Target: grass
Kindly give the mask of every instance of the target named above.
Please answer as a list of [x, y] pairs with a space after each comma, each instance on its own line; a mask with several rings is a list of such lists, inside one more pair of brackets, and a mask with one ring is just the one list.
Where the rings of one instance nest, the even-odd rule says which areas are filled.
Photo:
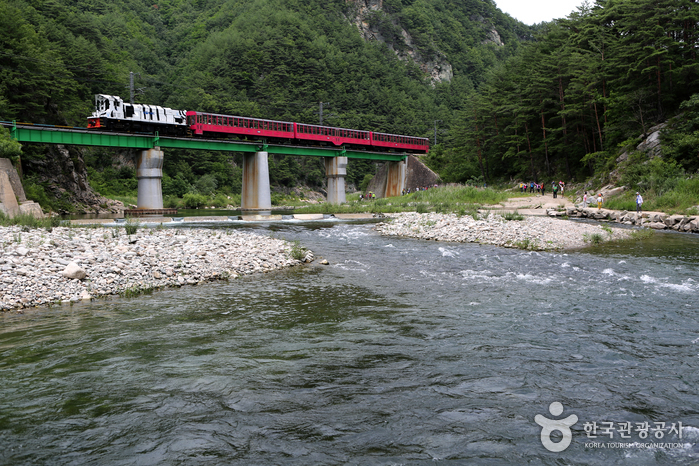
[[[609, 235], [609, 239], [611, 240], [613, 236], [613, 232], [611, 228], [607, 225], [601, 225], [601, 228]], [[597, 244], [596, 242], [595, 244]]]
[[307, 252], [306, 248], [301, 247], [299, 241], [297, 240], [292, 242], [291, 254], [292, 258], [299, 261], [303, 261], [305, 259]]
[[127, 235], [132, 235], [136, 233], [140, 225], [138, 221], [132, 221], [132, 219], [129, 219], [124, 226]]
[[34, 229], [43, 228], [49, 230], [55, 227], [67, 225], [70, 222], [65, 222], [60, 219], [60, 217], [52, 216], [54, 217], [37, 218], [29, 214], [19, 214], [13, 217], [9, 217], [0, 211], [0, 226], [16, 226], [14, 225], [25, 227], [28, 229]]
[[537, 239], [526, 238], [516, 242], [515, 246], [520, 249], [525, 250], [537, 251], [542, 249], [539, 244]]
[[584, 242], [589, 243], [591, 243], [595, 245], [601, 244], [604, 240], [604, 238], [601, 233], [595, 233], [589, 234], [585, 233], [584, 235], [583, 233], [583, 238]]
[[137, 205], [137, 196], [109, 196], [110, 198], [114, 200], [121, 201], [125, 206], [132, 205]]
[[[670, 214], [677, 214], [694, 215], [698, 214], [696, 206], [699, 205], [699, 177], [688, 179], [679, 179], [673, 189], [661, 192], [651, 189], [641, 192], [644, 199], [643, 210], [648, 211], [661, 211]], [[613, 210], [636, 211], [635, 195], [635, 191], [628, 190], [620, 195], [605, 200], [605, 208]]]
[[520, 214], [516, 211], [512, 212], [508, 212], [504, 213], [501, 215], [504, 220], [509, 221], [520, 221], [524, 220], [524, 216]]
[[372, 201], [360, 201], [350, 196], [346, 204], [340, 205], [322, 204], [303, 207], [295, 210], [296, 213], [383, 213], [412, 212], [425, 213], [429, 212], [446, 213], [456, 213], [462, 215], [472, 215], [479, 205], [497, 204], [511, 197], [516, 197], [520, 193], [507, 193], [488, 188], [483, 189], [468, 186], [464, 187], [446, 187], [421, 191], [398, 197], [377, 199]]
[[159, 288], [151, 286], [144, 286], [134, 285], [119, 292], [119, 296], [126, 298], [131, 298], [140, 296], [146, 294], [153, 294], [151, 293]]

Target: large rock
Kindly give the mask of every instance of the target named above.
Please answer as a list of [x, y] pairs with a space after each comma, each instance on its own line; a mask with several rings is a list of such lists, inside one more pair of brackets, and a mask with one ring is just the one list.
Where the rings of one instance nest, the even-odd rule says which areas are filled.
[[677, 224], [681, 222], [685, 217], [681, 215], [674, 215], [664, 218], [664, 222], [668, 227], [672, 227]]
[[649, 213], [648, 218], [648, 220], [652, 223], [664, 223], [665, 219], [669, 216], [668, 215], [664, 213], [652, 212], [654, 213]]
[[[89, 185], [87, 177], [87, 171], [83, 156], [83, 150], [77, 146], [48, 145], [45, 157], [27, 158], [23, 160], [29, 171], [37, 177], [37, 182], [44, 185], [48, 195], [60, 199], [64, 199], [75, 206], [78, 212], [116, 212], [123, 211], [123, 203], [105, 198], [96, 193]], [[132, 154], [134, 150], [124, 149], [127, 153]]]
[[658, 230], [666, 229], [667, 227], [668, 226], [664, 223], [662, 222], [652, 222], [646, 225], [649, 226], [647, 227]]
[[693, 217], [689, 224], [690, 226], [691, 231], [695, 232], [699, 232], [699, 217]]
[[86, 274], [85, 270], [80, 267], [79, 265], [74, 262], [70, 262], [62, 272], [63, 276], [70, 279], [76, 279], [81, 280], [85, 278]]
[[618, 187], [606, 186], [606, 187], [601, 190], [603, 191], [601, 191], [605, 198], [606, 198], [618, 195], [624, 192], [627, 188], [624, 186]]

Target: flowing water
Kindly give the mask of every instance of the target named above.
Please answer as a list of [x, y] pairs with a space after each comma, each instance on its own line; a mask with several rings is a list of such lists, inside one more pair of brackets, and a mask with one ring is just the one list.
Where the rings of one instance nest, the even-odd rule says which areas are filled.
[[[329, 266], [314, 265], [222, 283], [162, 291], [130, 299], [115, 299], [0, 316], [0, 464], [177, 464], [382, 465], [405, 464], [698, 464], [699, 452], [699, 236], [664, 233], [644, 242], [603, 246], [583, 252], [539, 253], [468, 244], [443, 243], [380, 237], [367, 224], [328, 223], [255, 226], [261, 233], [297, 240], [331, 262]], [[557, 419], [577, 415], [569, 448], [558, 453], [544, 449], [535, 416]], [[548, 411], [552, 402], [561, 402], [565, 412]], [[550, 437], [554, 443], [566, 440], [557, 430]], [[622, 442], [638, 444], [633, 448], [618, 448]], [[622, 424], [633, 423], [626, 435]], [[646, 421], [651, 428], [643, 438]]]

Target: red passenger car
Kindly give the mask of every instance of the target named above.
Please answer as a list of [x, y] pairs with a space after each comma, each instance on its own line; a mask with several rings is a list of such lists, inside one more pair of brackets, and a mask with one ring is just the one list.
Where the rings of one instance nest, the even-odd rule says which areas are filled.
[[381, 133], [373, 132], [371, 145], [375, 147], [392, 148], [399, 150], [404, 150], [412, 152], [427, 153], [429, 150], [429, 139]]
[[348, 144], [369, 146], [371, 143], [371, 132], [356, 130], [295, 123], [295, 137], [299, 140], [303, 140], [329, 142], [337, 146]]
[[202, 135], [206, 133], [214, 133], [218, 135], [227, 134], [240, 136], [263, 137], [290, 139], [294, 139], [294, 123], [288, 122], [241, 117], [215, 114], [192, 111], [187, 111], [187, 121], [189, 127], [195, 135]]

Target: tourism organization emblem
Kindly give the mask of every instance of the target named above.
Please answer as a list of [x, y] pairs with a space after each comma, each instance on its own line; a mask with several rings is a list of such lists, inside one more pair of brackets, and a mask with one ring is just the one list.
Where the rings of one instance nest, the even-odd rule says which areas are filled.
[[[540, 436], [543, 446], [548, 450], [552, 452], [561, 452], [567, 449], [570, 445], [572, 441], [572, 432], [570, 428], [577, 423], [578, 419], [577, 415], [573, 414], [560, 420], [550, 419], [542, 415], [535, 415], [535, 421], [542, 429]], [[552, 402], [549, 407], [550, 414], [555, 417], [560, 417], [563, 413], [564, 409], [562, 404], [558, 402]], [[552, 432], [559, 431], [562, 435], [562, 440], [559, 442], [554, 442], [551, 438]]]

